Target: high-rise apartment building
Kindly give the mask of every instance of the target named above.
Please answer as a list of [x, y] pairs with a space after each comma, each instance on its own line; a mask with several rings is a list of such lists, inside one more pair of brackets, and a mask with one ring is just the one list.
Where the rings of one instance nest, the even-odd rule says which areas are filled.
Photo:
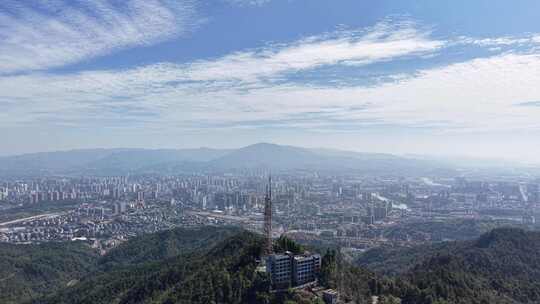
[[321, 266], [321, 257], [317, 254], [295, 255], [289, 252], [282, 254], [273, 254], [268, 256], [266, 266], [267, 272], [270, 273], [272, 284], [275, 288], [279, 289], [306, 284], [316, 280]]

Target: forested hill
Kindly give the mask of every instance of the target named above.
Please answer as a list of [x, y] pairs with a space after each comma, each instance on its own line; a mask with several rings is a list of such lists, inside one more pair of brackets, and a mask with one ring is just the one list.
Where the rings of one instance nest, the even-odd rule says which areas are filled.
[[[470, 241], [441, 243], [430, 246], [421, 246], [398, 252], [392, 252], [390, 256], [384, 257], [385, 251], [379, 251], [383, 256], [379, 257], [380, 261], [387, 258], [391, 261], [396, 273], [402, 273], [394, 278], [393, 294], [402, 298], [403, 303], [540, 303], [540, 233], [511, 228], [500, 228], [484, 234], [478, 240]], [[396, 258], [396, 254], [401, 254], [401, 260]]]
[[[263, 242], [260, 235], [236, 228], [224, 228], [206, 227], [198, 229], [176, 229], [139, 237], [126, 242], [95, 262], [95, 269], [75, 284], [68, 287], [64, 286], [51, 294], [45, 294], [29, 303], [43, 304], [54, 303], [189, 303], [312, 303], [313, 297], [300, 298], [294, 293], [284, 293], [278, 294], [269, 292], [270, 280], [266, 273], [257, 271]], [[342, 276], [336, 273], [336, 255], [331, 253], [324, 255], [322, 283], [329, 287], [334, 287], [338, 277], [346, 277], [347, 296], [353, 299], [367, 301], [377, 288], [378, 282], [373, 274], [355, 267], [345, 267]], [[290, 251], [300, 253], [304, 251], [303, 247], [288, 238], [278, 238], [274, 244], [274, 252]]]
[[429, 297], [440, 297], [456, 303], [540, 303], [540, 232], [527, 232], [517, 229], [496, 229], [485, 234], [475, 241], [462, 244], [450, 245], [446, 249], [431, 257], [414, 268], [406, 277]]
[[261, 238], [257, 235], [244, 231], [226, 239], [207, 250], [202, 249], [183, 255], [116, 268], [106, 271], [96, 273], [74, 286], [63, 290], [53, 295], [40, 299], [34, 303], [67, 303], [71, 304], [80, 303], [233, 303], [260, 302], [258, 297], [269, 297], [263, 292], [268, 290], [269, 282], [266, 277], [261, 275], [255, 271], [257, 265], [256, 260], [259, 256], [262, 243]]
[[242, 229], [231, 227], [220, 228], [214, 227], [206, 227], [195, 229], [175, 229], [141, 236], [134, 238], [112, 250], [106, 256], [101, 256], [86, 243], [78, 242], [49, 243], [37, 245], [22, 245], [0, 244], [0, 304], [25, 303], [53, 293], [60, 290], [72, 290], [68, 287], [83, 285], [92, 278], [129, 267], [133, 269], [140, 266], [142, 270], [153, 262], [163, 262], [169, 259], [198, 252], [205, 252], [217, 244], [230, 237], [241, 233]]
[[78, 243], [54, 243], [38, 245], [24, 245], [0, 244], [0, 303], [7, 304], [21, 303], [58, 290], [74, 283], [96, 270], [99, 255], [87, 245]]
[[[63, 243], [36, 245], [0, 245], [0, 303], [119, 303], [315, 303], [293, 293], [277, 294], [269, 292], [270, 281], [266, 274], [256, 271], [263, 243], [261, 236], [238, 228], [205, 227], [197, 229], [175, 229], [134, 238], [101, 257], [85, 243]], [[403, 260], [390, 256], [393, 267], [403, 268], [392, 277], [384, 277], [363, 268], [350, 265], [341, 260], [338, 253], [331, 251], [324, 254], [320, 282], [324, 287], [339, 288], [344, 299], [357, 303], [368, 303], [372, 296], [380, 296], [380, 303], [397, 303], [399, 297], [402, 304], [453, 303], [540, 303], [540, 233], [511, 228], [494, 229], [473, 241], [449, 242], [411, 248], [401, 252]], [[302, 253], [302, 246], [285, 238], [279, 238], [273, 248], [278, 251], [289, 250]], [[380, 251], [384, 260], [385, 251]]]
[[199, 251], [203, 252], [222, 241], [243, 231], [242, 229], [235, 227], [220, 228], [211, 226], [195, 229], [185, 229], [181, 228], [163, 231], [134, 238], [112, 250], [99, 260], [100, 269], [105, 270], [116, 267], [127, 266], [132, 266], [145, 263], [159, 261]]

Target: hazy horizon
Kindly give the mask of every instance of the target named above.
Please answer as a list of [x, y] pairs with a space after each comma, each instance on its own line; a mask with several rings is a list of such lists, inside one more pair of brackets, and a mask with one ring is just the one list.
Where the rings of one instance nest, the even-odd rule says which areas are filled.
[[203, 149], [226, 150], [235, 150], [245, 148], [251, 146], [265, 144], [298, 148], [311, 149], [316, 150], [320, 149], [333, 150], [337, 152], [345, 152], [375, 154], [384, 154], [397, 156], [407, 158], [432, 159], [436, 160], [459, 161], [480, 161], [488, 163], [493, 162], [504, 162], [498, 164], [503, 166], [508, 165], [540, 165], [540, 162], [531, 161], [524, 159], [518, 159], [499, 157], [480, 156], [461, 154], [437, 154], [415, 153], [394, 153], [386, 151], [368, 151], [342, 148], [318, 146], [307, 146], [291, 144], [285, 144], [273, 142], [256, 142], [239, 146], [214, 146], [204, 145], [200, 146], [172, 147], [125, 147], [121, 146], [111, 147], [93, 147], [71, 148], [23, 153], [11, 154], [0, 154], [0, 157], [18, 156], [37, 153], [43, 153], [66, 152], [82, 150], [143, 150], [190, 150]]
[[0, 129], [3, 135], [0, 145], [0, 155], [99, 147], [168, 148], [193, 148], [197, 147], [236, 148], [259, 142], [268, 142], [307, 147], [322, 147], [363, 152], [485, 158], [540, 163], [540, 122], [540, 89], [540, 24], [535, 13], [540, 10], [537, 0], [512, 3], [501, 1], [454, 1], [446, 3], [407, 1], [379, 1], [372, 3], [349, 0], [340, 2], [297, 0], [292, 1], [264, 0], [169, 1], [49, 2], [36, 0], [24, 3], [0, 2]]

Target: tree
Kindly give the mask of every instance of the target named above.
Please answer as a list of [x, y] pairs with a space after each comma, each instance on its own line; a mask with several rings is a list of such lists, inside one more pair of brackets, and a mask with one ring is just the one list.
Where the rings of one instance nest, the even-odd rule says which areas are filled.
[[293, 253], [294, 254], [300, 254], [304, 253], [305, 249], [301, 245], [290, 239], [285, 236], [281, 235], [276, 241], [274, 245], [274, 251], [277, 252], [282, 252], [289, 251]]
[[323, 286], [327, 288], [337, 288], [337, 265], [336, 250], [328, 250], [323, 257], [321, 262], [320, 283]]

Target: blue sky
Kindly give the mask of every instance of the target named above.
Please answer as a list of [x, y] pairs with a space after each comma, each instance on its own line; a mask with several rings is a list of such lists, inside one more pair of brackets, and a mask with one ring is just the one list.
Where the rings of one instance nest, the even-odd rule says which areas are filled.
[[539, 1], [461, 1], [259, 0], [165, 1], [151, 0], [119, 1], [47, 1], [27, 0], [0, 2], [0, 130], [4, 136], [0, 144], [0, 154], [9, 154], [79, 148], [108, 147], [179, 148], [205, 146], [230, 148], [263, 141], [314, 147], [326, 147], [373, 152], [479, 156], [538, 161], [540, 126], [540, 23], [537, 16]]

